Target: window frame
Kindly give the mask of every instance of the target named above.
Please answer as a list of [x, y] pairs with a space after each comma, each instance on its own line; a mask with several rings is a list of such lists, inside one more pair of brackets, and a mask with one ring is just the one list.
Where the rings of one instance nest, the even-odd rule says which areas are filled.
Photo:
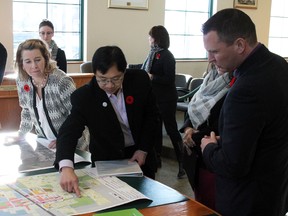
[[[79, 7], [79, 28], [79, 33], [77, 30], [76, 32], [70, 31], [60, 31], [55, 30], [56, 34], [59, 33], [63, 32], [73, 34], [73, 33], [77, 33], [79, 37], [78, 46], [78, 52], [77, 57], [79, 58], [68, 58], [69, 55], [67, 55], [67, 50], [64, 49], [66, 55], [67, 61], [68, 62], [79, 61], [83, 61], [83, 53], [84, 47], [83, 49], [84, 43], [83, 44], [84, 31], [83, 33], [84, 27], [83, 25], [84, 21], [84, 0], [79, 0], [79, 3], [73, 3], [57, 1], [49, 0], [42, 1], [32, 0], [14, 0], [12, 1], [13, 9], [13, 13], [14, 15], [15, 10], [14, 9], [14, 2], [17, 3], [33, 4], [32, 9], [35, 10], [35, 4], [41, 5], [45, 5], [45, 14], [42, 19], [47, 18], [45, 19], [51, 20], [55, 28], [55, 21], [49, 18], [49, 7], [51, 7], [51, 5], [78, 5]], [[13, 38], [14, 56], [16, 56], [16, 51], [19, 44], [22, 40], [15, 41], [15, 34], [20, 32], [22, 31], [15, 31], [14, 26], [13, 29]], [[41, 38], [39, 37], [38, 24], [35, 29], [35, 31], [27, 30], [29, 31], [22, 30], [23, 34], [28, 33], [35, 35], [36, 36], [32, 38]], [[24, 41], [26, 39], [28, 39], [32, 37], [24, 37]], [[57, 44], [60, 48], [64, 47], [59, 44]], [[13, 15], [13, 23], [13, 25], [15, 21]], [[40, 24], [41, 20], [40, 18], [39, 22]]]
[[[270, 51], [281, 56], [287, 60], [288, 59], [288, 30], [285, 36], [282, 36], [286, 33], [283, 34], [283, 29], [280, 30], [278, 29], [272, 32], [270, 31], [276, 26], [271, 27], [272, 24], [275, 23], [281, 23], [286, 21], [287, 24], [288, 22], [288, 15], [279, 15], [279, 12], [276, 8], [277, 12], [277, 16], [275, 12], [275, 15], [274, 16], [272, 9], [273, 9], [273, 0], [271, 0], [270, 22], [269, 29], [268, 43], [268, 47]], [[287, 50], [287, 51], [282, 54], [276, 51], [279, 51], [275, 49], [274, 50], [271, 44], [271, 39], [278, 40], [277, 44], [280, 44], [281, 50]], [[285, 10], [285, 5], [284, 5], [286, 0], [281, 0], [281, 2], [280, 3], [279, 0], [276, 3], [274, 0], [274, 4], [278, 4], [277, 7], [282, 9], [284, 10], [282, 14], [286, 14], [288, 13], [288, 4], [286, 1], [286, 8], [287, 10]], [[272, 22], [273, 19], [278, 19], [278, 21], [276, 22]], [[286, 44], [287, 44], [287, 48], [282, 46]], [[273, 41], [274, 43], [276, 42], [274, 41]]]
[[[165, 11], [164, 24], [166, 21], [166, 11], [176, 11], [185, 13], [189, 12], [188, 13], [194, 12], [195, 14], [204, 13], [208, 13], [208, 15], [207, 19], [209, 19], [213, 14], [213, 9], [215, 5], [214, 4], [214, 0], [208, 0], [209, 2], [208, 8], [206, 12], [200, 11], [194, 10], [196, 11], [186, 10], [187, 9], [180, 10], [166, 9], [166, 4], [165, 7]], [[177, 61], [185, 61], [198, 60], [202, 60], [204, 61], [208, 59], [208, 55], [204, 48], [204, 44], [203, 47], [203, 51], [205, 52], [205, 56], [193, 57], [177, 57], [175, 54], [174, 56]], [[185, 30], [181, 33], [175, 33], [177, 34], [171, 33], [170, 34], [169, 29], [167, 29], [170, 37], [170, 44], [171, 45], [171, 37], [175, 36], [192, 37], [196, 37], [203, 36], [202, 34], [200, 35], [195, 35], [187, 34], [186, 35]], [[170, 50], [173, 54], [173, 51], [170, 46]], [[187, 18], [185, 18], [185, 21], [187, 21]], [[166, 26], [168, 25], [165, 25], [166, 29], [167, 28]], [[203, 24], [202, 22], [201, 25]], [[174, 0], [176, 1], [178, 0]], [[190, 0], [186, 0], [188, 1]]]

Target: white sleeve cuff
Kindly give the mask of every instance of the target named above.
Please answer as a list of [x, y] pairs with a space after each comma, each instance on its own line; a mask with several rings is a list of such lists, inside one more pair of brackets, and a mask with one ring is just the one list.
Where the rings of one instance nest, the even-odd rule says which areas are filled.
[[65, 167], [70, 167], [74, 169], [73, 161], [72, 161], [68, 159], [63, 159], [65, 160], [61, 160], [59, 163], [59, 170], [60, 172], [62, 168]]

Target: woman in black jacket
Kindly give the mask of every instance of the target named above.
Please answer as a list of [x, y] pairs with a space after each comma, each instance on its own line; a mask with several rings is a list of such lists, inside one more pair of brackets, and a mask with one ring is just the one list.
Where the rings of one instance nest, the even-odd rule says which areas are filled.
[[[149, 41], [151, 49], [147, 58], [141, 67], [148, 73], [152, 83], [152, 88], [156, 96], [156, 100], [159, 107], [160, 112], [162, 120], [173, 145], [177, 160], [178, 160], [179, 166], [178, 178], [184, 177], [185, 173], [183, 169], [182, 156], [182, 152], [181, 150], [183, 145], [182, 140], [181, 134], [179, 133], [175, 115], [176, 115], [176, 111], [177, 101], [178, 97], [175, 84], [175, 59], [172, 53], [168, 50], [170, 43], [169, 35], [164, 26], [153, 26], [149, 32]], [[158, 156], [158, 160], [160, 160], [160, 157], [162, 145], [162, 136], [160, 141], [156, 144], [156, 149]], [[162, 133], [162, 123], [159, 129]]]
[[67, 73], [67, 63], [66, 56], [64, 50], [60, 49], [52, 38], [54, 35], [54, 27], [52, 23], [48, 20], [43, 20], [39, 25], [39, 34], [41, 39], [47, 42], [48, 46], [49, 46], [49, 50], [51, 53], [51, 58], [57, 62], [57, 65], [59, 68], [60, 69], [66, 73]]

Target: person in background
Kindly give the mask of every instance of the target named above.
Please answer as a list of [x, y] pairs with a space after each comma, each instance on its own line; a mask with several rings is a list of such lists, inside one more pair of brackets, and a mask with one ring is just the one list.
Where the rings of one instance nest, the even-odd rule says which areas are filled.
[[285, 59], [271, 52], [262, 44], [257, 41], [255, 25], [249, 16], [240, 10], [228, 8], [220, 11], [215, 14], [204, 23], [202, 28], [203, 34], [204, 46], [208, 53], [208, 60], [222, 71], [233, 72], [236, 79], [235, 83], [230, 89], [224, 101], [219, 118], [219, 137], [212, 131], [209, 136], [205, 136], [201, 141], [201, 148], [204, 161], [208, 169], [215, 173], [216, 179], [216, 210], [222, 215], [258, 215], [281, 216], [286, 214], [288, 210], [288, 120], [288, 65]]
[[39, 25], [39, 32], [40, 38], [46, 42], [49, 46], [49, 50], [51, 53], [51, 55], [52, 59], [56, 61], [59, 68], [60, 69], [66, 73], [67, 71], [67, 63], [66, 56], [64, 50], [60, 49], [57, 45], [55, 41], [53, 40], [52, 39], [54, 35], [54, 27], [51, 21], [44, 19]]
[[3, 44], [1, 42], [0, 45], [0, 84], [2, 83], [5, 71], [6, 64], [7, 58], [7, 51]]
[[195, 195], [195, 199], [212, 209], [215, 209], [215, 179], [214, 174], [207, 169], [202, 159], [202, 155], [200, 146], [202, 138], [206, 135], [210, 135], [210, 131], [214, 131], [217, 136], [218, 134], [218, 121], [222, 104], [231, 85], [233, 84], [232, 73], [226, 73], [219, 70], [213, 64], [209, 64], [202, 84], [199, 89], [192, 98], [188, 106], [188, 114], [186, 117], [184, 124], [180, 130], [180, 132], [184, 133], [183, 139], [184, 149], [184, 156], [183, 165]]
[[[56, 62], [52, 60], [46, 43], [38, 39], [31, 39], [23, 42], [18, 46], [15, 63], [18, 74], [16, 81], [19, 99], [19, 103], [22, 109], [21, 114], [21, 120], [18, 135], [15, 139], [20, 140], [35, 127], [35, 131], [38, 137], [43, 137], [50, 141], [49, 148], [55, 148], [57, 135], [60, 127], [70, 113], [71, 107], [70, 96], [76, 88], [72, 78], [68, 76], [61, 70], [56, 67]], [[87, 148], [84, 136], [77, 148], [84, 150]]]
[[[5, 68], [7, 59], [7, 51], [3, 44], [1, 42], [0, 45], [0, 86], [1, 84], [2, 83], [5, 72]], [[0, 123], [0, 130], [2, 129], [1, 122]]]
[[80, 195], [78, 184], [78, 179], [74, 171], [74, 153], [77, 142], [86, 124], [91, 135], [89, 147], [91, 155], [91, 161], [108, 160], [129, 159], [138, 163], [142, 170], [144, 175], [154, 179], [157, 168], [155, 149], [154, 151], [155, 128], [159, 119], [159, 114], [149, 77], [145, 71], [133, 69], [126, 69], [127, 63], [124, 55], [121, 49], [116, 46], [104, 46], [96, 50], [93, 56], [92, 62], [92, 66], [95, 76], [91, 79], [90, 83], [81, 87], [74, 92], [71, 97], [72, 107], [71, 113], [60, 129], [57, 144], [55, 167], [60, 169], [60, 184], [63, 190], [76, 193], [76, 195]]
[[[160, 112], [162, 120], [173, 145], [177, 160], [179, 164], [179, 169], [177, 177], [182, 178], [185, 174], [183, 167], [182, 156], [183, 144], [181, 135], [178, 130], [176, 119], [176, 111], [178, 96], [175, 84], [175, 59], [172, 53], [168, 49], [170, 45], [170, 41], [168, 33], [164, 26], [158, 25], [160, 26], [153, 26], [149, 32], [149, 44], [151, 48], [148, 57], [142, 65], [142, 69], [144, 69], [148, 74], [151, 80], [153, 90], [156, 96], [156, 100], [159, 107]], [[158, 146], [156, 146], [157, 155], [159, 164], [160, 159], [162, 144], [162, 123], [158, 130], [161, 131], [161, 137], [159, 137], [159, 142], [157, 142]]]

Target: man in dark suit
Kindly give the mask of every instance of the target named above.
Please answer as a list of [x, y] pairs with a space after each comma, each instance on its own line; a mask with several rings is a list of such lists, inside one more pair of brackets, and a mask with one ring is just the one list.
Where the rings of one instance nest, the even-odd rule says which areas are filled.
[[120, 48], [113, 46], [106, 46], [98, 49], [95, 53], [92, 60], [93, 71], [95, 74], [90, 83], [76, 90], [71, 97], [72, 108], [71, 113], [60, 129], [57, 141], [56, 161], [55, 165], [61, 169], [61, 175], [60, 184], [63, 189], [69, 192], [74, 192], [79, 196], [78, 179], [74, 172], [73, 168], [74, 154], [78, 138], [80, 138], [85, 126], [88, 127], [90, 134], [90, 142], [89, 149], [91, 153], [91, 161], [104, 160], [111, 160], [128, 158], [132, 161], [137, 161], [146, 176], [154, 178], [157, 167], [154, 149], [155, 129], [159, 120], [159, 116], [155, 97], [152, 90], [148, 74], [143, 70], [126, 69], [127, 63], [124, 55]]
[[218, 68], [229, 72], [233, 71], [236, 80], [227, 95], [222, 108], [219, 121], [219, 130], [220, 138], [215, 136], [214, 132], [202, 139], [201, 146], [205, 163], [216, 175], [216, 209], [220, 214], [237, 216], [254, 215], [284, 216], [288, 209], [288, 84], [288, 63], [281, 57], [272, 53], [262, 44], [257, 41], [255, 25], [246, 13], [236, 9], [225, 9], [218, 12], [203, 24], [204, 45], [208, 53], [209, 62], [213, 62]]
[[2, 43], [0, 43], [0, 85], [2, 82], [5, 70], [6, 63], [7, 59], [7, 51], [5, 47], [4, 47]]

